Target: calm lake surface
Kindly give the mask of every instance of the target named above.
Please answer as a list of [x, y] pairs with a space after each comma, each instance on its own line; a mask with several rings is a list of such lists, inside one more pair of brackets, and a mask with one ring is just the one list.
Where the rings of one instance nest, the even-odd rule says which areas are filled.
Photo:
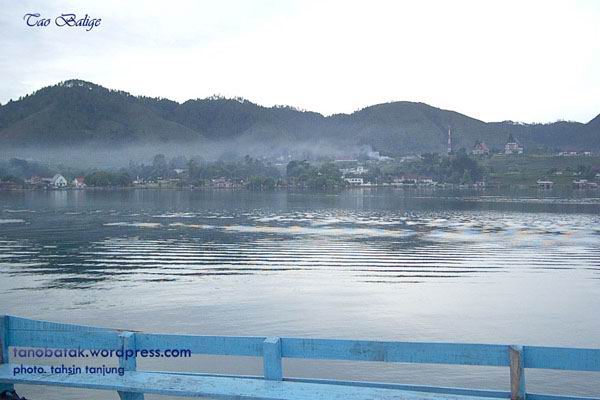
[[[600, 200], [597, 193], [466, 193], [388, 190], [357, 190], [334, 194], [228, 191], [125, 190], [100, 191], [0, 192], [0, 313], [48, 320], [160, 332], [230, 335], [267, 335], [544, 345], [600, 348]], [[508, 390], [508, 369], [401, 365], [362, 363], [285, 361], [286, 375], [388, 381], [432, 385], [477, 387]], [[587, 395], [600, 394], [600, 374], [526, 371], [530, 391]], [[261, 361], [253, 358], [219, 358], [195, 357], [191, 360], [148, 362], [142, 359], [140, 367], [260, 374]], [[78, 391], [23, 387], [20, 394], [35, 399], [50, 393], [56, 398], [81, 398]], [[116, 394], [98, 392], [95, 398], [117, 398]]]

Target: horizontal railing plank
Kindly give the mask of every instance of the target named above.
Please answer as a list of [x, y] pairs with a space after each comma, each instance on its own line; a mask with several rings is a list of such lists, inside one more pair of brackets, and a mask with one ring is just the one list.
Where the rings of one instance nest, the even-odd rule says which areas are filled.
[[80, 332], [93, 332], [116, 331], [116, 329], [112, 329], [100, 327], [72, 324], [57, 323], [53, 322], [36, 320], [12, 316], [9, 316], [9, 330], [42, 331], [50, 331], [67, 332], [71, 331]]
[[249, 356], [260, 357], [263, 353], [263, 343], [266, 337], [247, 337], [225, 336], [207, 336], [185, 335], [154, 334], [136, 333], [136, 342], [138, 349], [183, 349], [190, 350], [193, 354], [235, 356]]
[[118, 349], [121, 347], [119, 337], [119, 332], [113, 331], [106, 331], [86, 332], [68, 331], [64, 332], [58, 331], [39, 331], [9, 330], [8, 339], [9, 346], [17, 347], [44, 348], [62, 349], [66, 348], [71, 349], [94, 349], [98, 350], [107, 349]]
[[600, 349], [563, 348], [531, 346], [524, 346], [524, 364], [526, 368], [552, 369], [578, 371], [593, 371], [600, 372]]
[[452, 364], [492, 366], [509, 366], [508, 346], [504, 345], [472, 344], [392, 342], [356, 340], [288, 338], [282, 338], [282, 356], [289, 358], [321, 359], [355, 361], [395, 362], [410, 363]]
[[527, 393], [526, 400], [600, 400], [600, 397], [592, 397], [594, 398], [588, 397], [567, 396], [561, 395], [549, 395], [543, 394]]

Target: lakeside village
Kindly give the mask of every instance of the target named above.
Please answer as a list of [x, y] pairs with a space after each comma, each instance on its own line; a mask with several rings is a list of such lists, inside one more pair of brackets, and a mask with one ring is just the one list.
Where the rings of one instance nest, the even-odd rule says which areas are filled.
[[485, 143], [477, 141], [471, 150], [461, 149], [453, 152], [449, 133], [447, 154], [431, 153], [393, 158], [372, 151], [348, 157], [295, 160], [290, 155], [258, 159], [248, 156], [208, 162], [199, 157], [188, 158], [180, 156], [169, 159], [161, 154], [155, 155], [150, 164], [138, 164], [130, 162], [129, 166], [118, 170], [83, 170], [72, 167], [53, 167], [42, 163], [14, 158], [8, 161], [0, 161], [0, 190], [48, 190], [114, 188], [192, 188], [269, 190], [289, 188], [294, 189], [329, 190], [352, 187], [367, 188], [371, 187], [484, 189], [488, 187], [501, 188], [537, 188], [547, 190], [555, 187], [581, 189], [598, 189], [600, 185], [600, 156], [589, 151], [563, 151], [552, 154], [527, 154], [524, 147], [511, 134], [502, 150], [492, 151]]

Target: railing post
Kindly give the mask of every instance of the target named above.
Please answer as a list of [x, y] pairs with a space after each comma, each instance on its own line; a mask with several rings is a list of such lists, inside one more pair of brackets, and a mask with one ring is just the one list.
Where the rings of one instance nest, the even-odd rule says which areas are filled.
[[[0, 315], [0, 364], [9, 364], [9, 349], [8, 338], [9, 320], [9, 316], [4, 315]], [[7, 390], [14, 390], [14, 385], [5, 383], [0, 383], [0, 393]]]
[[278, 337], [269, 337], [263, 343], [263, 367], [265, 379], [272, 380], [281, 381], [283, 378], [281, 350], [281, 339]]
[[[124, 354], [119, 359], [119, 367], [123, 367], [125, 371], [135, 371], [137, 367], [135, 352], [136, 348], [135, 337], [135, 333], [131, 332], [124, 332], [120, 334], [121, 344], [121, 348]], [[119, 391], [118, 393], [121, 400], [144, 400], [144, 393], [123, 392]], [[133, 350], [134, 354], [130, 356], [126, 354], [127, 350]]]
[[511, 397], [511, 400], [525, 400], [526, 396], [525, 381], [525, 373], [523, 357], [523, 347], [514, 345], [509, 347], [510, 369]]

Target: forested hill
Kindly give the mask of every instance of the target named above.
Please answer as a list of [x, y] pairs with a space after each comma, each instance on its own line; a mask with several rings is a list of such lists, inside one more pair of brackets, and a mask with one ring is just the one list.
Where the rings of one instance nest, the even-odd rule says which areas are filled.
[[600, 115], [587, 124], [563, 121], [550, 124], [517, 124], [509, 121], [486, 123], [456, 112], [443, 110], [421, 103], [395, 102], [371, 106], [350, 114], [339, 114], [327, 117], [313, 112], [300, 111], [290, 107], [264, 107], [242, 99], [210, 98], [186, 101], [182, 104], [166, 99], [133, 96], [123, 91], [110, 90], [95, 84], [79, 80], [72, 80], [41, 89], [32, 94], [0, 106], [0, 146], [17, 147], [78, 145], [92, 143], [99, 146], [112, 146], [125, 144], [215, 142], [230, 140], [242, 140], [246, 143], [292, 146], [302, 144], [326, 143], [330, 146], [368, 145], [384, 154], [404, 154], [445, 151], [448, 128], [452, 130], [453, 146], [469, 148], [478, 140], [486, 142], [490, 147], [501, 148], [510, 133], [528, 148], [600, 150]]

